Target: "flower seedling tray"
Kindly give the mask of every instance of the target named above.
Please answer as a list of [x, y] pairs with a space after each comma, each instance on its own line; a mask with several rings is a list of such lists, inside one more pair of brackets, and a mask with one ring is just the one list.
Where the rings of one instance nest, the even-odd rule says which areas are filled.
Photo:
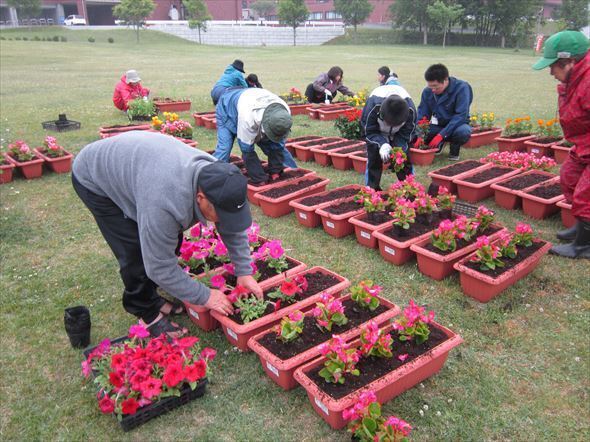
[[15, 165], [22, 174], [26, 179], [33, 179], [38, 178], [42, 176], [44, 159], [37, 157], [33, 157], [33, 159], [29, 161], [24, 162], [20, 162], [13, 157], [11, 153], [7, 153], [5, 157], [8, 161]]
[[576, 218], [572, 214], [572, 205], [564, 199], [556, 203], [561, 210], [561, 219], [564, 226], [568, 228], [574, 226], [577, 222]]
[[560, 183], [560, 177], [556, 177], [545, 182], [541, 183], [519, 192], [519, 195], [522, 199], [523, 210], [526, 215], [536, 219], [545, 219], [560, 210], [556, 203], [566, 198], [561, 194], [548, 198], [541, 197], [533, 195], [530, 193], [537, 191], [541, 188], [547, 186], [552, 186]]
[[[13, 178], [13, 172], [15, 167], [16, 167], [13, 163], [8, 160], [6, 160], [5, 164], [0, 164], [0, 184], [5, 184], [11, 182]], [[1, 158], [5, 158], [6, 154], [4, 154]]]
[[35, 148], [34, 150], [38, 157], [44, 160], [46, 165], [54, 172], [60, 174], [69, 172], [71, 169], [72, 160], [74, 156], [70, 153], [64, 150], [63, 149], [64, 155], [59, 157], [52, 157], [45, 155], [45, 148]]
[[290, 181], [304, 177], [316, 176], [316, 172], [311, 170], [300, 168], [295, 169], [285, 169], [283, 176], [288, 178], [279, 180], [262, 185], [258, 186], [251, 184], [247, 184], [247, 193], [248, 199], [251, 203], [255, 205], [259, 205], [257, 194], [265, 191], [289, 181]]
[[332, 166], [338, 170], [349, 170], [353, 168], [353, 161], [350, 155], [353, 155], [361, 153], [366, 152], [366, 143], [361, 144], [357, 148], [350, 152], [348, 148], [329, 152], [329, 156], [331, 157]]
[[409, 261], [415, 257], [415, 252], [411, 248], [412, 245], [430, 237], [433, 227], [428, 231], [414, 237], [410, 237], [404, 241], [400, 241], [387, 235], [386, 232], [389, 232], [393, 228], [391, 223], [389, 223], [376, 230], [372, 234], [373, 238], [377, 241], [379, 251], [384, 260], [395, 265], [401, 265]]
[[[325, 341], [320, 342], [304, 351], [289, 358], [283, 359], [276, 355], [261, 343], [270, 334], [275, 336], [274, 330], [266, 330], [258, 334], [250, 339], [249, 344], [250, 349], [258, 355], [262, 366], [264, 370], [271, 379], [285, 390], [290, 390], [294, 388], [298, 385], [293, 375], [296, 369], [308, 362], [321, 355], [319, 346], [330, 339], [332, 334], [337, 334], [346, 341], [353, 339], [359, 336], [361, 326], [370, 320], [367, 320], [352, 327], [348, 324], [340, 327], [335, 326], [331, 333], [327, 332]], [[385, 311], [378, 313], [375, 310], [375, 316], [370, 319], [376, 322], [381, 327], [388, 323], [392, 318], [400, 313], [399, 307], [384, 298], [377, 296], [380, 302], [380, 306], [385, 306]], [[340, 298], [343, 302], [350, 300], [351, 295], [348, 294]], [[305, 317], [309, 320], [313, 321], [311, 312], [306, 312]]]
[[[235, 321], [230, 317], [226, 316], [214, 311], [212, 313], [213, 317], [218, 320], [229, 342], [238, 348], [243, 351], [249, 351], [248, 342], [251, 337], [268, 329], [280, 322], [283, 317], [297, 310], [305, 311], [315, 305], [320, 299], [322, 293], [328, 293], [338, 298], [340, 293], [348, 288], [351, 285], [348, 279], [322, 267], [317, 266], [305, 271], [305, 267], [297, 272], [288, 273], [286, 277], [293, 277], [297, 275], [304, 275], [318, 272], [331, 275], [339, 281], [334, 285], [309, 296], [302, 300], [282, 308], [275, 312], [270, 313], [246, 324], [241, 324]], [[270, 283], [264, 282], [260, 284], [263, 290], [270, 289], [280, 285], [285, 276], [281, 280]]]
[[[256, 197], [262, 210], [265, 215], [275, 218], [283, 216], [293, 211], [293, 207], [289, 204], [292, 200], [324, 191], [331, 180], [317, 176], [304, 177], [294, 180], [292, 180], [262, 192], [257, 193]], [[271, 193], [281, 193], [282, 195], [274, 198]], [[290, 189], [290, 193], [282, 194]]]
[[336, 214], [326, 211], [330, 206], [352, 202], [354, 202], [355, 197], [351, 197], [331, 204], [322, 208], [316, 210], [316, 212], [321, 218], [324, 231], [333, 237], [338, 238], [348, 236], [354, 232], [354, 226], [348, 221], [352, 217], [365, 212], [362, 206], [358, 205], [359, 208], [355, 210], [353, 209], [344, 213]]
[[525, 152], [526, 148], [525, 142], [536, 138], [536, 135], [533, 134], [516, 138], [499, 137], [495, 138], [496, 144], [497, 142], [499, 152], [513, 152], [518, 151]]
[[330, 166], [332, 163], [332, 158], [331, 153], [334, 153], [343, 150], [356, 147], [363, 149], [366, 144], [364, 141], [352, 140], [343, 140], [345, 141], [336, 142], [325, 145], [321, 147], [316, 147], [309, 149], [313, 154], [315, 162], [322, 166]]
[[433, 184], [444, 186], [453, 194], [457, 194], [457, 187], [453, 180], [462, 178], [462, 177], [476, 170], [480, 170], [485, 165], [478, 161], [472, 160], [465, 160], [452, 165], [446, 166], [427, 173], [431, 179]]
[[430, 149], [426, 149], [410, 148], [410, 160], [413, 165], [423, 166], [427, 166], [432, 164], [435, 156], [438, 149], [436, 148]]
[[191, 101], [187, 99], [183, 100], [176, 100], [168, 98], [154, 98], [154, 103], [159, 112], [179, 112], [190, 111], [191, 105]]
[[296, 156], [300, 161], [309, 162], [314, 160], [314, 154], [310, 149], [342, 141], [347, 141], [343, 138], [339, 137], [323, 137], [323, 138], [314, 140], [302, 141], [293, 144], [295, 151]]
[[[491, 185], [504, 179], [521, 173], [521, 169], [515, 169], [504, 166], [498, 166], [491, 163], [487, 163], [482, 168], [465, 175], [458, 179], [454, 179], [453, 181], [457, 186], [457, 190], [458, 198], [470, 202], [477, 202], [492, 196], [494, 195], [494, 191], [491, 187]], [[480, 182], [471, 182], [468, 180], [477, 175], [491, 173], [494, 171], [502, 172], [501, 174], [490, 178]]]
[[[522, 204], [522, 200], [519, 194], [519, 190], [524, 190], [541, 182], [544, 182], [555, 177], [557, 175], [541, 170], [530, 170], [514, 177], [510, 177], [502, 180], [491, 185], [491, 189], [494, 189], [495, 202], [500, 206], [507, 209], [512, 210], [520, 208]], [[514, 181], [518, 181], [518, 186], [512, 186], [515, 188], [506, 187], [505, 184]]]
[[192, 114], [196, 126], [204, 126], [205, 124], [204, 120], [202, 119], [205, 117], [215, 117], [215, 111], [209, 111], [207, 112], [196, 112]]
[[472, 133], [468, 142], [461, 147], [468, 148], [475, 148], [480, 147], [485, 145], [489, 145], [494, 143], [496, 138], [501, 134], [502, 130], [501, 128], [494, 128], [484, 132]]

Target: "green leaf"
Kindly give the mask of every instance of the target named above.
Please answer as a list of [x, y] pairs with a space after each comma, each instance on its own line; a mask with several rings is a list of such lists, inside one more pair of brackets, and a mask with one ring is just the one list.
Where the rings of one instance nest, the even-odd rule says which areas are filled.
[[378, 402], [374, 402], [370, 404], [368, 408], [369, 412], [371, 415], [372, 416], [378, 417], [381, 416], [381, 407], [379, 403]]
[[369, 432], [374, 433], [377, 428], [377, 424], [375, 420], [371, 418], [367, 417], [365, 417], [364, 419], [363, 417], [362, 423], [363, 425]]

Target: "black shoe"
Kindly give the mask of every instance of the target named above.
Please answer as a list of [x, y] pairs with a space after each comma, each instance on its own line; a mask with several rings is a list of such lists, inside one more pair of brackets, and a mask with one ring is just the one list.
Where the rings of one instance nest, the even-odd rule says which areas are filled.
[[442, 153], [444, 146], [444, 144], [446, 143], [442, 142], [438, 145], [435, 155], [440, 155]]
[[557, 232], [556, 236], [559, 240], [566, 241], [573, 241], [576, 237], [577, 227], [577, 223], [571, 227]]
[[572, 243], [554, 246], [550, 249], [550, 253], [560, 256], [574, 259], [581, 258], [590, 259], [590, 222], [580, 221], [577, 223], [576, 236]]
[[460, 159], [459, 155], [449, 155], [448, 160], [451, 161], [459, 161]]

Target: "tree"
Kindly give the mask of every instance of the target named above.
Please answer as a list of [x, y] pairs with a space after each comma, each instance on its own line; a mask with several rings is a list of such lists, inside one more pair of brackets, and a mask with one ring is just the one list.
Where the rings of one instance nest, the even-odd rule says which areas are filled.
[[113, 15], [117, 18], [124, 21], [128, 24], [132, 25], [136, 30], [136, 34], [137, 42], [139, 42], [139, 32], [148, 16], [153, 12], [155, 5], [152, 0], [121, 0], [121, 3], [113, 8]]
[[341, 15], [343, 20], [346, 25], [353, 25], [355, 34], [356, 36], [357, 29], [357, 25], [363, 23], [368, 18], [372, 11], [373, 7], [368, 0], [334, 0], [334, 4], [335, 12]]
[[259, 17], [267, 18], [275, 10], [275, 6], [276, 2], [272, 0], [256, 0], [249, 8], [256, 12]]
[[7, 5], [16, 9], [18, 16], [22, 16], [24, 18], [31, 18], [36, 17], [40, 14], [41, 10], [41, 0], [7, 0]]
[[280, 21], [293, 28], [293, 45], [296, 46], [296, 28], [300, 25], [305, 22], [309, 14], [309, 12], [305, 4], [304, 0], [280, 0], [279, 4], [278, 15]]
[[461, 5], [452, 5], [454, 4], [446, 5], [442, 0], [436, 0], [434, 4], [427, 7], [427, 14], [431, 22], [437, 25], [443, 31], [443, 40], [442, 45], [444, 49], [446, 45], [446, 35], [453, 23], [463, 15], [464, 9]]
[[588, 25], [588, 0], [562, 0], [561, 8], [560, 6], [554, 15], [555, 18], [560, 20], [560, 29], [566, 29], [578, 30], [581, 28]]
[[198, 34], [199, 44], [201, 44], [201, 31], [206, 32], [207, 28], [207, 21], [212, 19], [212, 16], [210, 15], [207, 7], [203, 0], [184, 0], [183, 4], [184, 4], [186, 13], [188, 20], [188, 24], [191, 29], [198, 29]]
[[423, 43], [425, 46], [428, 42], [428, 32], [429, 28], [428, 23], [427, 7], [432, 4], [433, 0], [396, 0], [390, 7], [389, 12], [395, 24], [402, 29], [411, 28], [418, 28], [419, 32], [423, 32]]

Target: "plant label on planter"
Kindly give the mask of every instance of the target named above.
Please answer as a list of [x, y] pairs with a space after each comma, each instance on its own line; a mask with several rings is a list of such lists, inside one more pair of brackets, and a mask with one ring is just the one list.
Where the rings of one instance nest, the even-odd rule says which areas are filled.
[[384, 249], [386, 253], [393, 255], [395, 255], [395, 249], [391, 248], [387, 246], [385, 246]]
[[194, 310], [189, 308], [189, 311], [190, 315], [191, 315], [197, 319], [197, 320], [200, 319], [199, 314], [195, 311]]
[[238, 340], [238, 336], [237, 335], [232, 329], [228, 327], [227, 330], [227, 334], [235, 340], [237, 341]]
[[531, 151], [531, 153], [535, 154], [539, 154], [540, 153], [540, 149], [536, 148], [532, 148]]
[[314, 397], [315, 404], [327, 415], [329, 415], [329, 411], [326, 405], [325, 405], [316, 397]]
[[278, 369], [269, 362], [267, 361], [266, 363], [267, 367], [275, 376], [279, 377], [279, 373]]
[[363, 238], [370, 239], [371, 239], [371, 234], [365, 231], [361, 231], [360, 234]]
[[333, 229], [335, 228], [335, 224], [329, 221], [326, 221], [326, 226]]
[[307, 214], [303, 213], [304, 212], [299, 212], [299, 214], [300, 218], [305, 219], [307, 219]]

